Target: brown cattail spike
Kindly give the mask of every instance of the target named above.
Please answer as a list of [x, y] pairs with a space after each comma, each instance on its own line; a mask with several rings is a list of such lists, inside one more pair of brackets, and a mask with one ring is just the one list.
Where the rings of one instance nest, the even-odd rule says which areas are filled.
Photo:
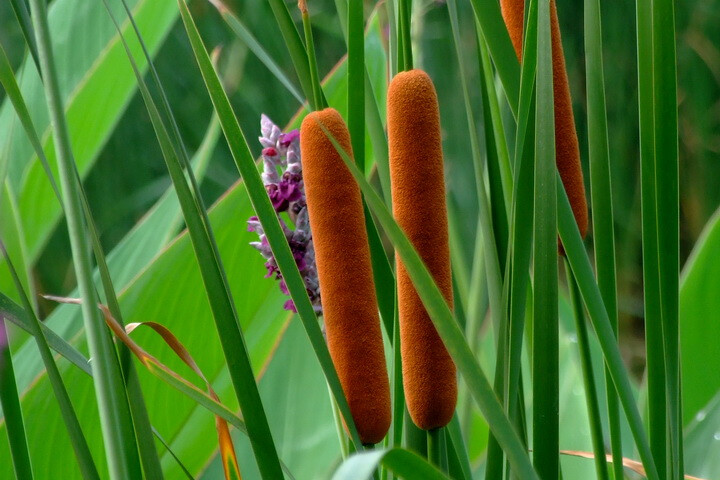
[[[393, 210], [395, 218], [424, 261], [450, 306], [453, 302], [445, 193], [439, 112], [436, 91], [430, 78], [422, 70], [413, 70], [396, 75], [389, 86], [387, 97], [387, 115]], [[403, 380], [408, 409], [415, 424], [422, 429], [428, 430], [445, 426], [452, 418], [457, 398], [456, 368], [421, 301], [403, 264], [398, 257], [397, 274]]]
[[328, 345], [362, 443], [372, 444], [380, 442], [388, 431], [391, 421], [390, 392], [367, 236], [360, 190], [352, 175], [330, 139], [334, 139], [351, 158], [352, 152], [348, 129], [339, 113], [334, 108], [308, 114], [302, 123], [300, 137], [302, 163], [308, 210], [316, 257]]
[[[562, 45], [555, 0], [551, 0], [551, 24], [555, 113], [556, 163], [582, 237], [587, 234], [588, 226], [588, 211], [582, 172], [578, 142]], [[524, 0], [501, 0], [502, 13], [518, 58], [521, 60], [523, 36], [524, 8]]]

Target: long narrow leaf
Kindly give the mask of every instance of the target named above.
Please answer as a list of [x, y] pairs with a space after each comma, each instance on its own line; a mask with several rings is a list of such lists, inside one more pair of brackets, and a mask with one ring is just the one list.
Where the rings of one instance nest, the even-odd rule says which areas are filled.
[[309, 338], [331, 389], [357, 448], [361, 448], [361, 443], [350, 412], [349, 406], [345, 397], [324, 339], [319, 327], [316, 316], [305, 287], [276, 214], [265, 189], [244, 136], [208, 55], [198, 31], [184, 1], [178, 0], [182, 17], [196, 58], [237, 167], [240, 172], [254, 208], [266, 234], [275, 258], [282, 273]]
[[0, 405], [2, 409], [6, 425], [12, 460], [17, 480], [33, 480], [33, 474], [23, 416], [14, 371], [12, 357], [9, 346], [4, 313], [0, 311]]
[[92, 277], [91, 259], [89, 253], [90, 245], [86, 233], [76, 177], [75, 165], [58, 82], [47, 19], [46, 3], [40, 0], [31, 0], [31, 7], [48, 107], [55, 131], [54, 139], [57, 155], [73, 258], [80, 294], [90, 306], [83, 306], [83, 315], [91, 354], [94, 360], [92, 365], [95, 381], [95, 387], [111, 479], [118, 479], [141, 476], [141, 469], [130, 411], [119, 364], [110, 336], [97, 311], [92, 307], [97, 300]]
[[[521, 477], [528, 480], [538, 478], [530, 463], [527, 453], [501, 407], [485, 375], [469, 347], [459, 326], [444, 298], [417, 252], [378, 195], [334, 138], [329, 138], [359, 185], [369, 206], [376, 216], [403, 261], [418, 293], [448, 351], [458, 367], [495, 436], [507, 454], [511, 464]], [[329, 132], [322, 126], [326, 134], [330, 136]]]
[[627, 419], [644, 467], [650, 480], [660, 480], [638, 409], [634, 398], [627, 371], [624, 366], [617, 342], [600, 292], [594, 280], [594, 276], [577, 227], [568, 198], [558, 173], [556, 180], [558, 187], [558, 229], [567, 258], [578, 284], [579, 289], [601, 347], [605, 361]]
[[[64, 383], [49, 347], [39, 320], [33, 311], [32, 306], [24, 290], [19, 278], [0, 238], [0, 249], [8, 265], [16, 287], [21, 298], [26, 314], [30, 320], [31, 333], [34, 337], [60, 409], [68, 432], [79, 467], [84, 479], [88, 480], [101, 479], [94, 462], [86, 439], [83, 433], [77, 416]], [[5, 328], [1, 324], [0, 328]]]

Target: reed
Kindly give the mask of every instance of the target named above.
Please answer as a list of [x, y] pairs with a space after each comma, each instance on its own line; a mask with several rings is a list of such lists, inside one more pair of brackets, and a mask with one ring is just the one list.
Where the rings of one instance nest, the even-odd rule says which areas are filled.
[[303, 174], [319, 279], [328, 346], [361, 440], [365, 444], [376, 444], [385, 437], [391, 422], [390, 393], [369, 249], [360, 190], [329, 137], [334, 138], [348, 154], [352, 155], [350, 137], [346, 124], [336, 110], [328, 108], [311, 114], [304, 119], [301, 129], [301, 153], [303, 161]]
[[[394, 217], [424, 261], [448, 304], [452, 307], [453, 301], [446, 203], [438, 101], [433, 83], [425, 72], [417, 69], [397, 74], [388, 87], [387, 106], [389, 150], [393, 208]], [[438, 334], [402, 262], [397, 259], [397, 275], [403, 381], [408, 409], [414, 423], [422, 429], [429, 430], [445, 426], [451, 420], [457, 399], [457, 385], [455, 365]]]

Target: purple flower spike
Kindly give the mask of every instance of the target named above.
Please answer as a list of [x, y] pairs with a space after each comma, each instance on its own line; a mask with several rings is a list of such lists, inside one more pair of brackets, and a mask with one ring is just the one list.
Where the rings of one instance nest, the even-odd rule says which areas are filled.
[[295, 129], [287, 133], [281, 134], [279, 138], [280, 145], [286, 148], [290, 146], [292, 142], [299, 140], [300, 135], [299, 130]]
[[[260, 143], [263, 147], [262, 153], [263, 165], [262, 179], [271, 202], [277, 213], [285, 212], [294, 224], [294, 230], [280, 217], [279, 219], [298, 269], [301, 274], [309, 297], [316, 313], [321, 316], [322, 309], [315, 257], [304, 191], [298, 129], [284, 133], [266, 116], [262, 114]], [[266, 278], [274, 278], [279, 281], [279, 287], [283, 294], [289, 295], [289, 289], [277, 265], [262, 227], [257, 217], [251, 217], [248, 221], [248, 231], [257, 233], [259, 241], [249, 243], [265, 258]], [[293, 300], [287, 300], [282, 307], [286, 310], [297, 312]]]

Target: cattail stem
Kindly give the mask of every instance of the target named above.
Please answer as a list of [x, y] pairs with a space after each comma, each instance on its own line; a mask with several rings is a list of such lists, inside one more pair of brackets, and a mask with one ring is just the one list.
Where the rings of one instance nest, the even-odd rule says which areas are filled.
[[[551, 0], [550, 6], [553, 68], [553, 81], [555, 116], [556, 163], [571, 205], [579, 229], [582, 237], [586, 236], [588, 229], [588, 209], [585, 193], [578, 141], [575, 125], [569, 86], [564, 57], [555, 0]], [[502, 14], [519, 60], [522, 58], [522, 53], [524, 18], [524, 0], [501, 0]]]
[[307, 203], [316, 257], [328, 346], [361, 440], [365, 444], [378, 443], [386, 434], [391, 422], [390, 394], [367, 236], [360, 190], [332, 141], [337, 142], [348, 155], [352, 156], [349, 132], [341, 116], [336, 110], [328, 108], [308, 115], [302, 123], [300, 138]]
[[[388, 88], [388, 130], [393, 208], [394, 217], [424, 261], [449, 305], [453, 302], [448, 229], [438, 102], [433, 83], [425, 72], [417, 69], [397, 74]], [[421, 301], [401, 260], [397, 258], [397, 277], [404, 387], [408, 409], [414, 423], [424, 431], [445, 426], [452, 419], [457, 399], [456, 368]]]

